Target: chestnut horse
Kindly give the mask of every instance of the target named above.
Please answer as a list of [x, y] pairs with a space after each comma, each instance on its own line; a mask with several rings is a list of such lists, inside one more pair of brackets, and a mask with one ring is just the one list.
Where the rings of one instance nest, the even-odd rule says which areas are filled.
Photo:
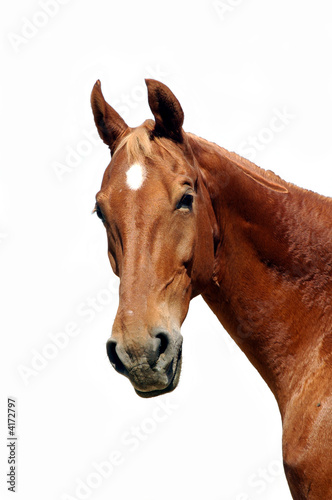
[[109, 259], [114, 273], [120, 278], [119, 305], [107, 351], [111, 363], [117, 371], [129, 378], [139, 396], [152, 397], [172, 391], [178, 384], [181, 367], [182, 338], [180, 330], [192, 298], [200, 294], [269, 386], [279, 404], [283, 425], [283, 454], [285, 473], [294, 499], [328, 500], [332, 499], [332, 236], [332, 200], [288, 183], [235, 154], [183, 130], [184, 115], [178, 100], [164, 83], [146, 79], [149, 105], [155, 120], [148, 120], [136, 128], [130, 128], [113, 108], [104, 99], [99, 81], [94, 85], [91, 100], [95, 122], [101, 139], [110, 147], [112, 158], [104, 174], [101, 188], [96, 197], [95, 211], [104, 224], [107, 234]]

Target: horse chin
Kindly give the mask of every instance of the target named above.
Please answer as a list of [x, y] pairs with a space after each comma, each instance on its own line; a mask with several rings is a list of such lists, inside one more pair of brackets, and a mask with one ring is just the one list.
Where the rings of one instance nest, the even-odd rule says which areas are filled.
[[166, 394], [173, 391], [177, 386], [179, 382], [181, 372], [182, 360], [182, 356], [180, 355], [179, 359], [178, 359], [175, 371], [172, 379], [169, 385], [163, 389], [150, 391], [141, 391], [135, 388], [135, 390], [136, 394], [143, 398], [150, 398]]

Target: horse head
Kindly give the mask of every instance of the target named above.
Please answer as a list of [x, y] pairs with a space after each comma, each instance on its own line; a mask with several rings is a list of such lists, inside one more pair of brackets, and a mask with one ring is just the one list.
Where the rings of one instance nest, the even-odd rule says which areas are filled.
[[107, 234], [109, 259], [114, 273], [120, 278], [119, 305], [110, 338], [107, 343], [107, 353], [111, 363], [118, 372], [128, 377], [138, 394], [143, 397], [151, 397], [171, 391], [178, 385], [181, 368], [182, 338], [180, 330], [188, 311], [190, 300], [204, 290], [212, 279], [214, 264], [214, 246], [216, 238], [216, 224], [211, 201], [204, 183], [204, 178], [193, 153], [188, 136], [182, 129], [184, 116], [180, 103], [169, 89], [163, 84], [154, 80], [146, 80], [149, 105], [155, 120], [146, 120], [140, 127], [130, 128], [120, 116], [104, 99], [99, 80], [94, 86], [91, 97], [92, 108], [97, 129], [101, 138], [111, 150], [111, 160], [104, 174], [101, 188], [96, 197], [95, 211], [104, 224]]

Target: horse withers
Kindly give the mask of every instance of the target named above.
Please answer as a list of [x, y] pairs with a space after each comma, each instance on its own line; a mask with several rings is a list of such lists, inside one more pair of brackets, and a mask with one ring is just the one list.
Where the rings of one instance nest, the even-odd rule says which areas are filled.
[[181, 368], [182, 337], [180, 329], [188, 311], [190, 300], [200, 294], [270, 387], [279, 405], [283, 424], [283, 453], [285, 473], [294, 499], [328, 500], [332, 498], [332, 200], [288, 183], [235, 154], [183, 130], [184, 115], [180, 104], [168, 87], [156, 80], [146, 80], [149, 104], [154, 118], [135, 128], [130, 128], [113, 108], [104, 100], [99, 80], [93, 87], [91, 101], [95, 122], [100, 136], [111, 150], [111, 161], [104, 174], [101, 188], [96, 197], [95, 211], [104, 224], [107, 234], [109, 259], [114, 273], [120, 278], [119, 305], [107, 351], [111, 363], [118, 372], [128, 377], [139, 396], [152, 397], [174, 390], [178, 384]]

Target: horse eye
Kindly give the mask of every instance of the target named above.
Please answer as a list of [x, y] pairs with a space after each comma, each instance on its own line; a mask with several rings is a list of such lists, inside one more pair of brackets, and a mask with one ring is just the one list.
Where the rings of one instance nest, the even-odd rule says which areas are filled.
[[99, 218], [104, 222], [105, 220], [102, 212], [99, 206], [100, 205], [96, 205], [95, 210], [96, 213]]
[[186, 209], [191, 211], [192, 209], [193, 199], [193, 195], [189, 194], [184, 194], [181, 199], [178, 203], [176, 207], [178, 209]]

